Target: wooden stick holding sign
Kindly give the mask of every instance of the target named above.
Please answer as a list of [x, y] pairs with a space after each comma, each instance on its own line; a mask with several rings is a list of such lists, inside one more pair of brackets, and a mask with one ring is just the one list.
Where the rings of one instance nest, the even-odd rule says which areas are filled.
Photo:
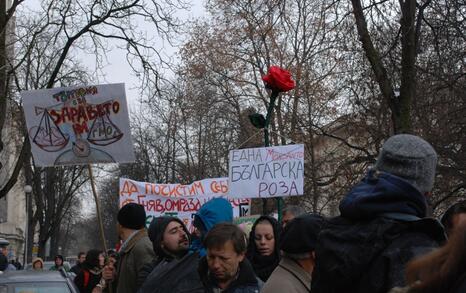
[[92, 167], [89, 163], [88, 166], [88, 170], [91, 183], [92, 190], [96, 206], [96, 211], [98, 219], [102, 244], [104, 251], [105, 255], [107, 255], [107, 249], [105, 235], [104, 230], [101, 213], [100, 209], [100, 205], [98, 195], [96, 190]]
[[31, 149], [36, 166], [88, 165], [89, 174], [92, 190], [96, 205], [96, 210], [100, 228], [102, 244], [106, 255], [107, 249], [100, 206], [91, 165], [93, 163], [127, 163], [135, 161], [130, 129], [127, 104], [124, 83], [114, 84], [66, 87], [21, 92], [29, 138], [31, 142]]

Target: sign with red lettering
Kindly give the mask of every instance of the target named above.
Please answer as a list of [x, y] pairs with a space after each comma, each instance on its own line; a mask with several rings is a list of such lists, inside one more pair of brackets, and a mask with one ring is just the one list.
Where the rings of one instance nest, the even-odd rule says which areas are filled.
[[230, 193], [240, 198], [261, 198], [303, 195], [304, 169], [304, 144], [296, 144], [298, 145], [275, 146], [271, 147], [231, 150], [229, 154], [229, 185]]
[[135, 161], [130, 132], [127, 105], [124, 84], [115, 84], [73, 87], [47, 89], [21, 92], [28, 131], [32, 151], [36, 165], [41, 166], [74, 165], [78, 164], [101, 163], [130, 162]]
[[191, 232], [193, 228], [191, 223], [193, 216], [205, 202], [216, 197], [224, 197], [228, 199], [233, 207], [233, 213], [234, 217], [240, 217], [250, 215], [250, 199], [240, 198], [240, 199], [229, 196], [228, 178], [215, 178], [196, 181], [189, 185], [177, 184], [165, 184], [140, 182], [120, 177], [119, 198], [120, 207], [132, 202], [144, 205], [147, 218], [147, 225], [149, 225], [153, 218], [165, 215], [178, 217], [184, 222]]

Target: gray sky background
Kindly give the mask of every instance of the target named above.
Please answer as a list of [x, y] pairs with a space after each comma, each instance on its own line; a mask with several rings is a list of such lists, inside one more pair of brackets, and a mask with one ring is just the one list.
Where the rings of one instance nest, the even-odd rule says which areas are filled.
[[[112, 83], [125, 83], [126, 93], [129, 106], [132, 108], [136, 105], [139, 98], [137, 89], [141, 83], [128, 64], [125, 55], [125, 50], [117, 48], [117, 41], [110, 40], [108, 46], [110, 50], [106, 57], [106, 63], [104, 60], [104, 67], [102, 71], [94, 77], [99, 84]], [[159, 46], [157, 49], [166, 60], [170, 60], [178, 61], [177, 55], [179, 51], [179, 45], [181, 45], [186, 36], [180, 35], [174, 36], [176, 40], [174, 46], [167, 42], [159, 38], [156, 34], [152, 33], [153, 29], [153, 25], [141, 22], [138, 22], [139, 30], [147, 33], [148, 38], [154, 38], [155, 43]], [[179, 11], [174, 15], [182, 21], [191, 21], [197, 18], [205, 16], [205, 12], [203, 0], [188, 0], [191, 7], [187, 10]], [[78, 59], [82, 61], [87, 68], [94, 70], [96, 66], [95, 56], [74, 48], [71, 53], [77, 55]], [[18, 8], [35, 11], [40, 10], [40, 6], [41, 0], [27, 0]], [[165, 71], [164, 74], [169, 76], [170, 72]]]

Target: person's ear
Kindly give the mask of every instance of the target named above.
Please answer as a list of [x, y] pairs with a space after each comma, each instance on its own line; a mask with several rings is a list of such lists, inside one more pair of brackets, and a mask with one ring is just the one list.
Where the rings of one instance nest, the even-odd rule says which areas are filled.
[[242, 262], [243, 261], [245, 257], [245, 253], [243, 252], [244, 253], [240, 253], [239, 256], [239, 261]]

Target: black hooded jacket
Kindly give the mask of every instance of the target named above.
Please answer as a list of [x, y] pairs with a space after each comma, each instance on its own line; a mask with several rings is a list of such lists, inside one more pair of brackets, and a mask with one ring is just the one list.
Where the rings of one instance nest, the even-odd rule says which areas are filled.
[[[281, 226], [275, 218], [268, 216], [260, 216], [255, 222], [250, 232], [247, 253], [246, 255], [253, 268], [255, 273], [262, 281], [266, 282], [269, 277], [277, 266], [280, 261], [280, 251], [279, 247], [281, 231]], [[274, 251], [270, 256], [262, 256], [258, 251], [255, 241], [255, 232], [257, 224], [265, 220], [269, 222], [272, 226], [274, 235], [275, 242]]]
[[319, 236], [319, 240], [316, 249], [316, 265], [313, 275], [311, 292], [316, 293], [359, 292], [384, 293], [396, 286], [405, 286], [404, 274], [405, 264], [414, 257], [424, 254], [437, 247], [445, 241], [445, 235], [442, 227], [438, 221], [426, 217], [426, 198], [414, 187], [402, 178], [386, 173], [375, 174], [370, 172], [367, 177], [348, 194], [342, 201], [340, 205], [341, 216], [328, 221]]
[[155, 270], [157, 266], [168, 263], [175, 259], [173, 255], [168, 254], [162, 249], [161, 244], [166, 227], [173, 221], [180, 223], [185, 231], [186, 234], [189, 238], [189, 233], [186, 227], [182, 221], [178, 218], [166, 216], [162, 216], [160, 217], [154, 218], [149, 227], [148, 232], [149, 239], [151, 240], [156, 257], [152, 262], [144, 265], [141, 270], [138, 274], [137, 287], [140, 289], [150, 274]]

